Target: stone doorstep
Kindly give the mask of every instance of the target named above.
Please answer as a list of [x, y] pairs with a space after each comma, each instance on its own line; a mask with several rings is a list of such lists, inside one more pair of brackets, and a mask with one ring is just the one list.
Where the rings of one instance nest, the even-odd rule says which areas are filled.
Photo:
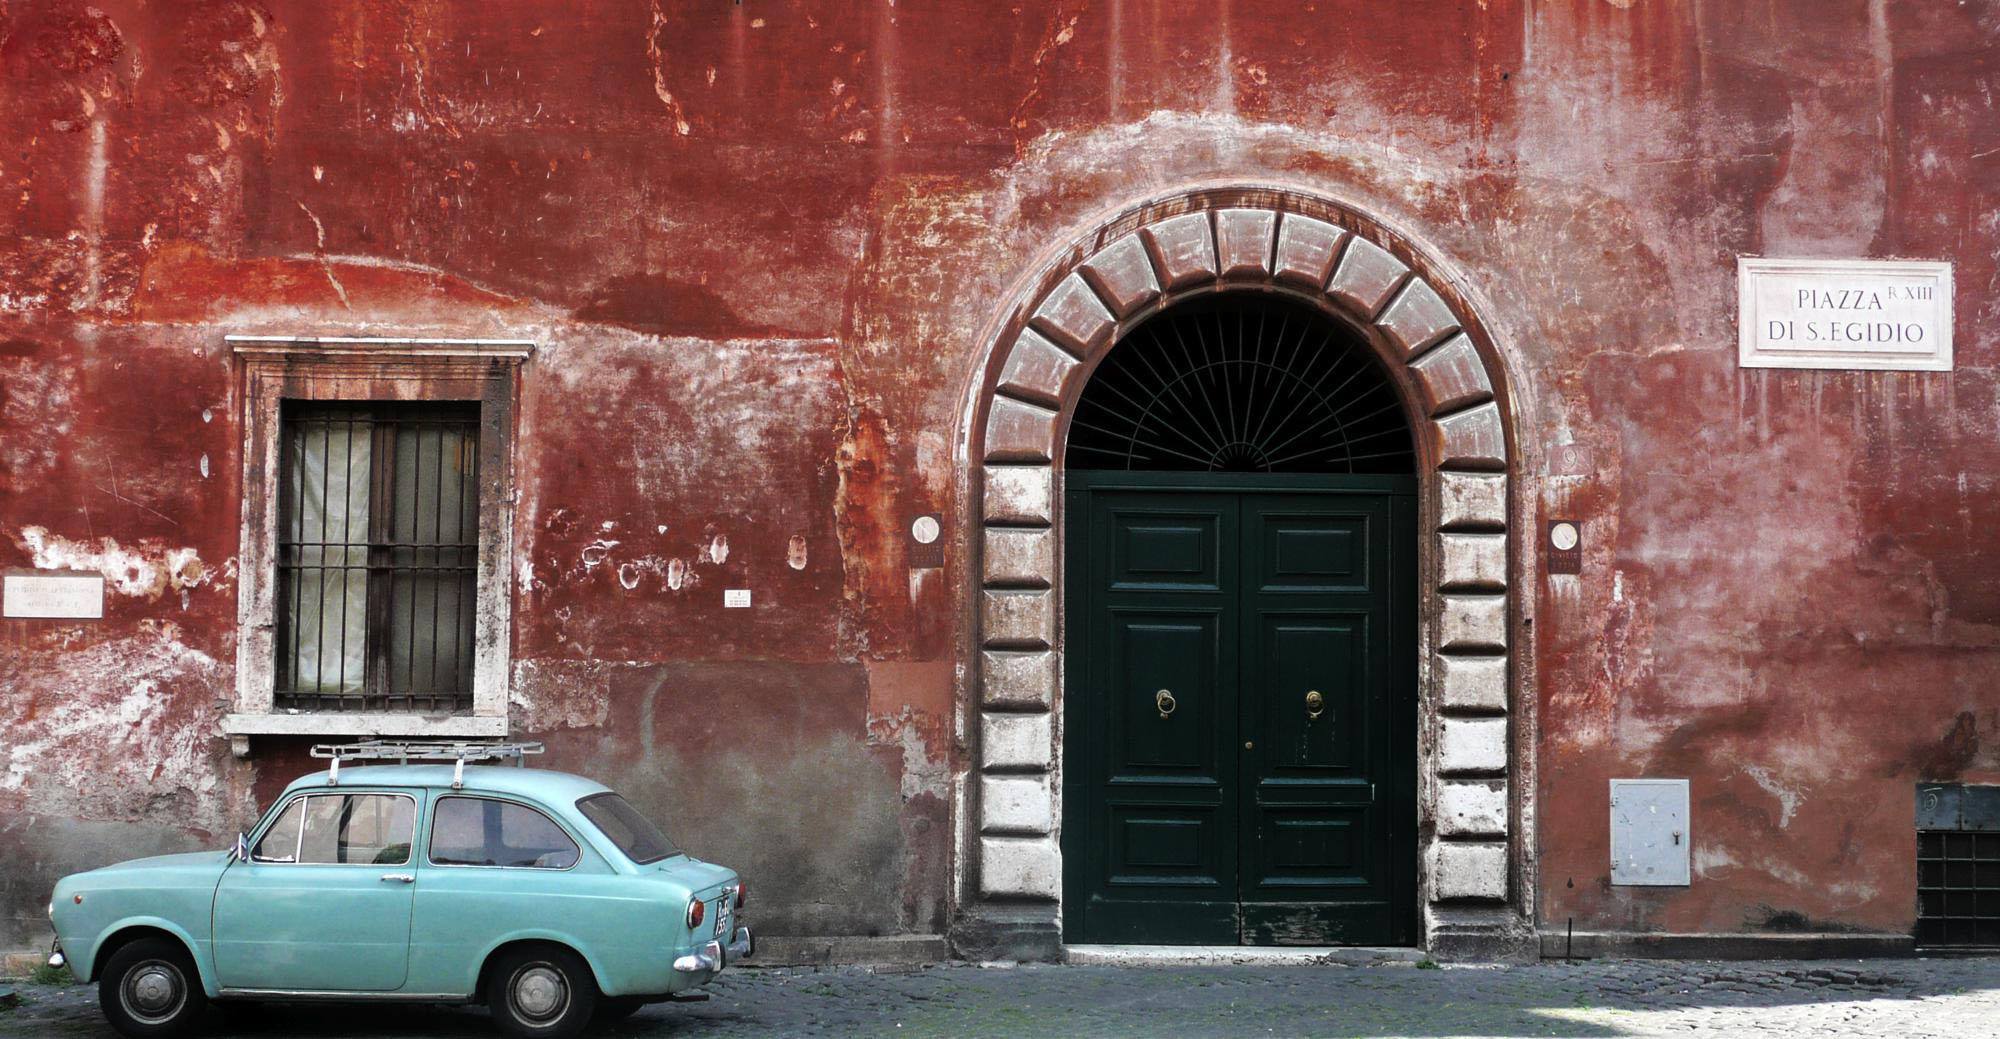
[[1560, 929], [1549, 929], [1540, 934], [1540, 950], [1543, 961], [1561, 961], [1567, 954], [1576, 959], [1616, 958], [1635, 959], [1776, 960], [1849, 959], [1914, 956], [1914, 939], [1908, 934], [1864, 932], [1827, 932], [1743, 934], [1727, 933], [1664, 933], [1577, 931], [1572, 938]]
[[940, 935], [786, 937], [757, 935], [755, 955], [739, 963], [743, 967], [841, 966], [916, 967], [946, 962], [951, 958], [946, 939]]
[[1175, 967], [1249, 965], [1256, 966], [1290, 966], [1414, 964], [1426, 959], [1422, 950], [1400, 947], [1297, 947], [1110, 945], [1085, 944], [1064, 946], [1064, 962], [1071, 965], [1134, 967]]

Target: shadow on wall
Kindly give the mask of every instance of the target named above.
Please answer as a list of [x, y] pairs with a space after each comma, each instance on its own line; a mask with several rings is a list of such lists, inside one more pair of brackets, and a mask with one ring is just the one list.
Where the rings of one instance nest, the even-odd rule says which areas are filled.
[[148, 824], [83, 821], [27, 814], [0, 814], [0, 950], [46, 949], [52, 937], [45, 910], [55, 882], [66, 875], [140, 857], [220, 849], [225, 842], [204, 840], [186, 832]]
[[905, 827], [921, 841], [941, 842], [945, 833], [943, 800], [925, 793], [905, 800], [901, 783], [902, 746], [871, 746], [866, 739], [867, 690], [861, 669], [850, 665], [712, 664], [638, 666], [612, 679], [607, 718], [600, 728], [544, 734], [549, 753], [537, 765], [586, 775], [618, 790], [660, 824], [684, 852], [737, 869], [750, 889], [746, 918], [761, 934], [793, 936], [940, 933], [943, 879], [928, 864], [938, 860], [906, 839]]

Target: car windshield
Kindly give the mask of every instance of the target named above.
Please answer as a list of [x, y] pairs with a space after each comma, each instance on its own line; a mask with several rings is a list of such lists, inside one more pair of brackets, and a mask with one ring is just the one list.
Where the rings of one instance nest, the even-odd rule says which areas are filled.
[[680, 853], [669, 838], [650, 820], [621, 796], [615, 793], [603, 793], [584, 798], [577, 802], [578, 809], [632, 861], [641, 865], [653, 863]]

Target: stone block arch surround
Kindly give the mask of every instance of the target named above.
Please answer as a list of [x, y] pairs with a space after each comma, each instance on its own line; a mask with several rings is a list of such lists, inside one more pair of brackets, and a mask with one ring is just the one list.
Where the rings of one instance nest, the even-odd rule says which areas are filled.
[[1100, 225], [1042, 268], [1001, 321], [968, 402], [966, 437], [975, 527], [970, 531], [968, 588], [973, 590], [967, 732], [974, 745], [960, 828], [965, 856], [952, 939], [960, 954], [972, 958], [1053, 958], [1060, 955], [1062, 666], [1062, 446], [1073, 407], [1092, 370], [1126, 329], [1180, 300], [1215, 292], [1278, 292], [1309, 302], [1361, 333], [1391, 373], [1414, 433], [1421, 484], [1419, 519], [1419, 892], [1425, 945], [1434, 956], [1522, 959], [1533, 955], [1525, 788], [1532, 769], [1516, 692], [1527, 666], [1516, 631], [1525, 629], [1516, 456], [1505, 364], [1456, 280], [1403, 236], [1356, 208], [1316, 195], [1277, 188], [1231, 187], [1182, 192], [1137, 205]]

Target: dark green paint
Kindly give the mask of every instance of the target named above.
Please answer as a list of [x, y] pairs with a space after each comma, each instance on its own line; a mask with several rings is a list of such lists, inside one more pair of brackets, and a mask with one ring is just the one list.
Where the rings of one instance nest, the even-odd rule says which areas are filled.
[[[1412, 477], [1076, 472], [1068, 474], [1064, 827], [1065, 927], [1068, 941], [1182, 944], [1410, 944], [1415, 937], [1415, 481]], [[1310, 690], [1321, 693], [1320, 717], [1308, 717]]]

